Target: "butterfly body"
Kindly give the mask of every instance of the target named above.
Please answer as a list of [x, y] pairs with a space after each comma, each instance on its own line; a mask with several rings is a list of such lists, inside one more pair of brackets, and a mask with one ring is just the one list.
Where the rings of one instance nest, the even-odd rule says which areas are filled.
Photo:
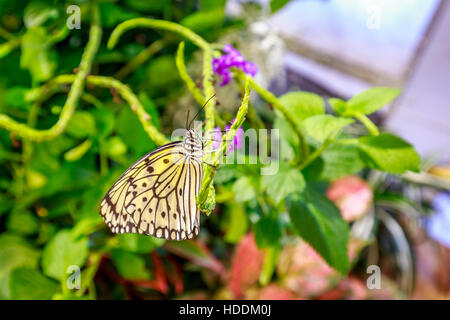
[[170, 240], [179, 240], [190, 239], [198, 235], [200, 226], [200, 212], [196, 202], [196, 198], [200, 189], [203, 175], [202, 163], [203, 149], [202, 141], [195, 130], [188, 130], [185, 137], [182, 141], [173, 142], [157, 148], [140, 159], [122, 174], [106, 194], [101, 203], [100, 214], [113, 233], [140, 233]]

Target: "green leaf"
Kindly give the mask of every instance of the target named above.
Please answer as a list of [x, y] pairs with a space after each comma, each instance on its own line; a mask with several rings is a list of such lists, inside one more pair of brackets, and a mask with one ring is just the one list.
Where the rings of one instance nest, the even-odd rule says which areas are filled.
[[255, 236], [255, 240], [259, 248], [265, 248], [278, 245], [282, 236], [282, 226], [278, 218], [277, 213], [272, 215], [267, 215], [260, 218], [256, 223], [253, 228]]
[[364, 168], [364, 163], [360, 157], [359, 149], [357, 145], [351, 145], [335, 143], [330, 146], [322, 152], [321, 156], [304, 169], [303, 172], [307, 181], [312, 180], [319, 180], [330, 181], [347, 175], [356, 173]]
[[302, 192], [305, 186], [305, 182], [303, 176], [299, 170], [292, 167], [288, 164], [284, 163], [280, 163], [279, 169], [277, 173], [273, 175], [268, 175], [262, 176], [262, 184], [266, 189], [268, 194], [274, 201], [277, 204], [284, 199], [290, 194], [294, 192]]
[[349, 268], [349, 262], [347, 254], [347, 246], [349, 238], [349, 226], [342, 218], [338, 208], [329, 200], [324, 196], [314, 191], [309, 187], [300, 196], [296, 196], [291, 198], [289, 213], [292, 222], [298, 234], [314, 248], [325, 260], [329, 265], [343, 274], [346, 274]]
[[116, 236], [119, 239], [118, 248], [136, 253], [148, 253], [163, 245], [165, 243], [165, 239], [160, 239], [139, 234], [121, 234]]
[[232, 203], [227, 206], [226, 212], [227, 218], [225, 225], [226, 225], [225, 241], [231, 243], [236, 243], [246, 234], [248, 227], [248, 219], [242, 204], [234, 202], [230, 202]]
[[46, 300], [51, 299], [54, 294], [58, 292], [60, 287], [58, 283], [46, 277], [36, 270], [28, 267], [19, 267], [11, 272], [10, 287], [11, 295], [11, 299], [20, 300]]
[[401, 91], [395, 88], [381, 87], [375, 87], [358, 94], [351, 99], [347, 103], [347, 110], [351, 110], [358, 111], [364, 114], [370, 114], [382, 108], [387, 104], [391, 102], [398, 96]]
[[151, 60], [150, 61], [147, 68], [147, 75], [148, 85], [151, 91], [158, 92], [158, 90], [169, 89], [179, 80], [178, 72], [176, 66], [175, 60], [172, 55], [163, 55], [158, 57]]
[[243, 176], [236, 180], [236, 181], [233, 185], [232, 189], [235, 194], [235, 200], [238, 202], [243, 202], [248, 201], [255, 198], [256, 194], [255, 188], [253, 182], [251, 178], [246, 176]]
[[5, 102], [10, 106], [26, 111], [28, 111], [31, 104], [27, 101], [26, 96], [29, 91], [29, 88], [20, 86], [16, 86], [9, 89], [5, 92]]
[[420, 157], [410, 144], [398, 137], [387, 133], [383, 133], [377, 136], [370, 136], [358, 138], [361, 153], [361, 157], [369, 167], [385, 171], [391, 173], [399, 174], [409, 170], [416, 172], [420, 171]]
[[78, 138], [84, 138], [88, 136], [93, 136], [96, 131], [96, 125], [95, 120], [93, 116], [90, 112], [84, 111], [76, 111], [70, 119], [66, 128], [66, 132], [72, 136]]
[[100, 138], [104, 138], [110, 135], [114, 129], [115, 123], [115, 118], [116, 116], [110, 109], [102, 107], [91, 111], [91, 113], [94, 117], [98, 128], [98, 137]]
[[30, 28], [44, 24], [47, 20], [55, 19], [59, 17], [59, 13], [57, 7], [50, 5], [46, 2], [42, 1], [33, 1], [27, 5], [25, 9], [23, 14], [25, 26], [28, 28]]
[[347, 105], [345, 101], [341, 99], [335, 98], [332, 98], [328, 99], [328, 102], [337, 114], [344, 114], [347, 108]]
[[[80, 219], [73, 228], [72, 230], [72, 234], [75, 239], [79, 238], [81, 236], [86, 236], [93, 232], [95, 230], [96, 230], [99, 225], [104, 225], [103, 220], [99, 214], [94, 214], [96, 215], [87, 216]], [[97, 198], [96, 201], [97, 203]]]
[[57, 56], [56, 51], [50, 49], [47, 40], [48, 35], [46, 30], [42, 27], [34, 27], [27, 30], [27, 32], [22, 36], [21, 47], [22, 51], [20, 61], [20, 67], [29, 71], [32, 77], [34, 82], [41, 82], [47, 80], [52, 77], [57, 67]]
[[12, 199], [6, 195], [2, 193], [0, 193], [0, 215], [10, 211], [14, 203]]
[[201, 10], [210, 10], [221, 7], [222, 8], [225, 6], [226, 2], [226, 0], [200, 0], [200, 4], [199, 6]]
[[336, 134], [346, 126], [354, 122], [352, 119], [336, 117], [331, 115], [326, 114], [324, 115], [319, 115], [307, 118], [303, 123], [305, 129], [308, 135], [312, 137], [319, 142], [323, 142], [331, 136]]
[[147, 95], [145, 91], [140, 91], [138, 95], [139, 100], [141, 101], [144, 108], [150, 115], [151, 116], [151, 120], [153, 124], [156, 128], [160, 130], [161, 128], [160, 118], [159, 113], [153, 100]]
[[14, 210], [9, 216], [6, 224], [9, 231], [15, 232], [20, 234], [27, 235], [35, 234], [38, 230], [39, 225], [37, 217], [29, 211]]
[[287, 162], [292, 160], [295, 158], [296, 150], [298, 143], [298, 137], [290, 125], [284, 117], [278, 112], [276, 112], [277, 115], [274, 121], [273, 128], [279, 130], [279, 137], [280, 159]]
[[71, 149], [64, 154], [64, 158], [65, 160], [70, 162], [79, 160], [80, 158], [88, 152], [92, 145], [92, 140], [90, 139], [86, 139], [86, 140], [77, 146]]
[[44, 248], [42, 259], [42, 267], [45, 274], [50, 277], [60, 280], [64, 280], [67, 272], [67, 268], [72, 265], [76, 265], [81, 268], [84, 264], [88, 254], [88, 240], [86, 237], [76, 238], [74, 236], [69, 230], [62, 230], [57, 233]]
[[102, 22], [102, 26], [108, 28], [114, 27], [118, 24], [126, 20], [139, 17], [140, 15], [137, 14], [128, 10], [122, 6], [107, 2], [100, 2], [99, 5], [100, 14]]
[[290, 2], [290, 0], [271, 0], [270, 3], [271, 12], [272, 14], [283, 8], [284, 6]]
[[104, 145], [105, 151], [105, 153], [109, 156], [114, 159], [116, 159], [125, 154], [128, 148], [127, 146], [119, 136], [114, 136], [107, 140], [105, 146]]
[[112, 257], [119, 272], [122, 276], [128, 279], [138, 280], [150, 279], [150, 274], [146, 267], [144, 258], [130, 252], [122, 250], [114, 249], [111, 253]]
[[295, 121], [300, 121], [312, 116], [324, 114], [325, 110], [324, 102], [322, 98], [315, 94], [307, 92], [298, 91], [296, 92], [290, 92], [283, 95], [279, 97], [280, 103], [288, 109], [293, 115]]
[[20, 266], [27, 266], [34, 269], [37, 266], [40, 253], [39, 251], [33, 248], [20, 237], [5, 233], [0, 236], [0, 299], [10, 299], [10, 272], [14, 269]]
[[171, 0], [148, 1], [136, 0], [125, 0], [124, 3], [126, 6], [131, 8], [134, 10], [144, 13], [156, 13], [163, 14], [167, 8], [171, 8], [172, 6]]
[[124, 107], [121, 111], [118, 118], [117, 125], [118, 130], [118, 134], [124, 143], [128, 146], [130, 150], [134, 152], [138, 155], [142, 155], [149, 152], [156, 147], [155, 143], [151, 140], [143, 128], [141, 124], [134, 113], [128, 108]]
[[210, 10], [198, 11], [193, 13], [187, 16], [181, 20], [180, 24], [181, 24], [197, 33], [201, 33], [210, 30], [215, 29], [222, 26], [224, 18], [224, 9], [221, 7]]

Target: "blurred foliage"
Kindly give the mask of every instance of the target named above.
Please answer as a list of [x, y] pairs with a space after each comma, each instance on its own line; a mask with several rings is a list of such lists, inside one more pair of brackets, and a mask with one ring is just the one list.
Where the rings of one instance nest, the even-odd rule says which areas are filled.
[[[279, 255], [299, 236], [312, 245], [331, 267], [346, 275], [350, 267], [347, 250], [350, 238], [348, 224], [341, 217], [339, 210], [324, 194], [328, 181], [355, 173], [366, 167], [396, 173], [419, 169], [420, 159], [408, 143], [388, 133], [380, 133], [367, 116], [397, 97], [398, 89], [376, 88], [360, 94], [348, 101], [329, 99], [335, 115], [325, 114], [325, 103], [321, 97], [307, 92], [291, 92], [277, 98], [249, 78], [251, 86], [265, 101], [258, 102], [267, 109], [274, 108], [273, 117], [261, 119], [266, 126], [280, 129], [281, 160], [276, 175], [261, 176], [262, 161], [249, 165], [226, 164], [218, 170], [214, 182], [215, 196], [208, 187], [210, 216], [203, 215], [201, 233], [198, 240], [174, 242], [134, 234], [112, 235], [98, 214], [100, 200], [118, 176], [134, 161], [161, 143], [149, 137], [149, 130], [126, 98], [137, 99], [142, 106], [141, 115], [148, 114], [153, 129], [168, 137], [176, 125], [170, 105], [186, 108], [179, 100], [188, 96], [179, 58], [175, 60], [180, 37], [163, 31], [138, 29], [127, 32], [112, 51], [107, 48], [106, 43], [113, 29], [121, 22], [142, 16], [176, 22], [191, 29], [209, 42], [217, 41], [223, 34], [244, 26], [242, 20], [226, 18], [224, 11], [225, 1], [198, 0], [170, 1], [143, 1], [131, 0], [98, 2], [103, 37], [88, 74], [116, 77], [131, 88], [129, 94], [118, 91], [107, 78], [98, 87], [88, 82], [63, 131], [46, 140], [34, 141], [9, 127], [9, 118], [39, 130], [48, 129], [62, 118], [70, 85], [57, 76], [81, 73], [79, 64], [89, 38], [93, 2], [80, 0], [68, 2], [55, 0], [11, 1], [0, 0], [0, 113], [2, 128], [0, 132], [0, 299], [101, 299], [183, 297], [242, 297], [244, 289], [258, 284], [284, 297], [293, 298], [292, 289], [280, 289], [277, 283], [292, 275], [280, 270]], [[81, 28], [70, 30], [66, 27], [67, 7], [74, 4], [81, 7]], [[371, 135], [359, 137], [350, 136], [344, 129], [356, 120], [364, 124]], [[179, 50], [188, 64], [195, 61], [196, 49], [189, 40]], [[80, 287], [67, 286], [75, 274], [67, 269], [74, 265], [80, 268]], [[288, 1], [272, 1], [271, 7], [275, 12]], [[243, 125], [248, 128], [261, 121], [257, 115]], [[242, 84], [246, 77], [236, 73], [236, 81]], [[273, 297], [266, 291], [262, 291], [258, 297]], [[192, 83], [186, 83], [191, 91], [196, 90]], [[224, 119], [232, 119], [233, 115], [223, 114]], [[177, 109], [184, 115], [188, 109]]]

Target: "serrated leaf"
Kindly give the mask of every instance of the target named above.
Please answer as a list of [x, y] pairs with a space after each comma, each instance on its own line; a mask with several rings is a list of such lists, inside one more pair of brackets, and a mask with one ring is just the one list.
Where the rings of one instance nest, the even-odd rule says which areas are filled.
[[74, 236], [69, 230], [62, 230], [55, 235], [45, 247], [42, 256], [42, 266], [44, 273], [48, 276], [58, 280], [62, 280], [66, 277], [67, 268], [72, 265], [76, 265], [81, 268], [84, 264], [88, 253], [88, 240], [86, 237], [76, 238]]
[[285, 118], [278, 112], [276, 112], [277, 115], [274, 121], [273, 128], [279, 130], [279, 139], [280, 159], [287, 162], [292, 160], [295, 158], [296, 150], [298, 143], [298, 138], [294, 131]]
[[291, 112], [294, 117], [295, 121], [300, 121], [312, 116], [324, 114], [325, 110], [324, 100], [319, 96], [315, 94], [301, 91], [295, 92], [290, 92], [283, 95], [279, 97], [280, 103], [284, 106]]
[[316, 192], [308, 187], [301, 195], [292, 197], [290, 203], [289, 214], [296, 231], [306, 241], [322, 256], [329, 265], [343, 274], [346, 274], [349, 268], [349, 262], [347, 254], [347, 248], [349, 237], [349, 226], [342, 218], [338, 208], [329, 200], [324, 196]]
[[336, 117], [332, 115], [324, 114], [326, 115], [321, 115], [313, 116], [308, 118], [303, 121], [303, 125], [308, 135], [312, 137], [319, 142], [323, 142], [331, 136], [336, 134], [342, 129], [346, 126], [354, 122], [354, 120], [348, 118], [344, 118]]
[[379, 87], [375, 87], [360, 93], [355, 96], [348, 101], [347, 102], [347, 110], [351, 110], [358, 111], [364, 114], [370, 114], [380, 109], [386, 105], [391, 102], [398, 96], [401, 91], [397, 88]]
[[383, 133], [377, 136], [369, 136], [358, 138], [359, 146], [361, 153], [361, 157], [368, 166], [372, 168], [382, 170], [390, 173], [394, 173], [398, 174], [403, 173], [409, 170], [416, 172], [420, 171], [420, 157], [410, 144], [398, 137], [387, 133]]
[[255, 188], [251, 179], [252, 178], [246, 177], [248, 176], [244, 176], [237, 179], [232, 188], [232, 189], [235, 194], [235, 200], [238, 202], [243, 202], [248, 201], [252, 199], [256, 196]]
[[299, 170], [290, 166], [290, 165], [285, 163], [281, 163], [279, 169], [277, 173], [273, 175], [268, 175], [262, 176], [262, 183], [266, 190], [269, 196], [278, 204], [281, 200], [286, 198], [290, 194], [296, 192], [302, 192], [305, 186], [305, 182], [303, 176]]
[[356, 173], [364, 168], [364, 162], [361, 160], [358, 146], [354, 145], [349, 145], [336, 143], [331, 145], [322, 153], [320, 157], [307, 166], [303, 171], [306, 180], [319, 180], [330, 181], [341, 177], [347, 175]]
[[10, 287], [11, 295], [11, 299], [20, 300], [46, 300], [51, 299], [53, 295], [59, 291], [60, 285], [56, 282], [46, 277], [36, 270], [28, 267], [20, 267], [11, 271]]

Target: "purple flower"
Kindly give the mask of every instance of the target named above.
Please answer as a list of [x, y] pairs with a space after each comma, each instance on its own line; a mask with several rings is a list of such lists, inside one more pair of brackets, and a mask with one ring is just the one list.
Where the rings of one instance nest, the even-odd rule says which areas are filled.
[[[228, 155], [231, 151], [239, 149], [243, 144], [243, 129], [244, 128], [240, 127], [236, 130], [236, 133], [233, 139], [233, 141], [229, 146], [228, 150], [226, 152]], [[215, 151], [219, 147], [221, 143], [222, 139], [222, 133], [220, 127], [216, 127], [214, 132], [213, 135], [213, 139], [212, 146]], [[230, 125], [226, 125], [225, 130], [227, 133], [230, 129]], [[235, 119], [233, 119], [232, 123], [234, 123]]]
[[230, 82], [232, 75], [229, 68], [235, 67], [252, 76], [255, 76], [258, 71], [258, 67], [254, 63], [246, 61], [239, 51], [235, 49], [232, 45], [226, 44], [222, 50], [227, 53], [218, 58], [214, 58], [212, 62], [213, 71], [221, 77], [221, 83], [218, 85], [222, 86], [226, 85]]

